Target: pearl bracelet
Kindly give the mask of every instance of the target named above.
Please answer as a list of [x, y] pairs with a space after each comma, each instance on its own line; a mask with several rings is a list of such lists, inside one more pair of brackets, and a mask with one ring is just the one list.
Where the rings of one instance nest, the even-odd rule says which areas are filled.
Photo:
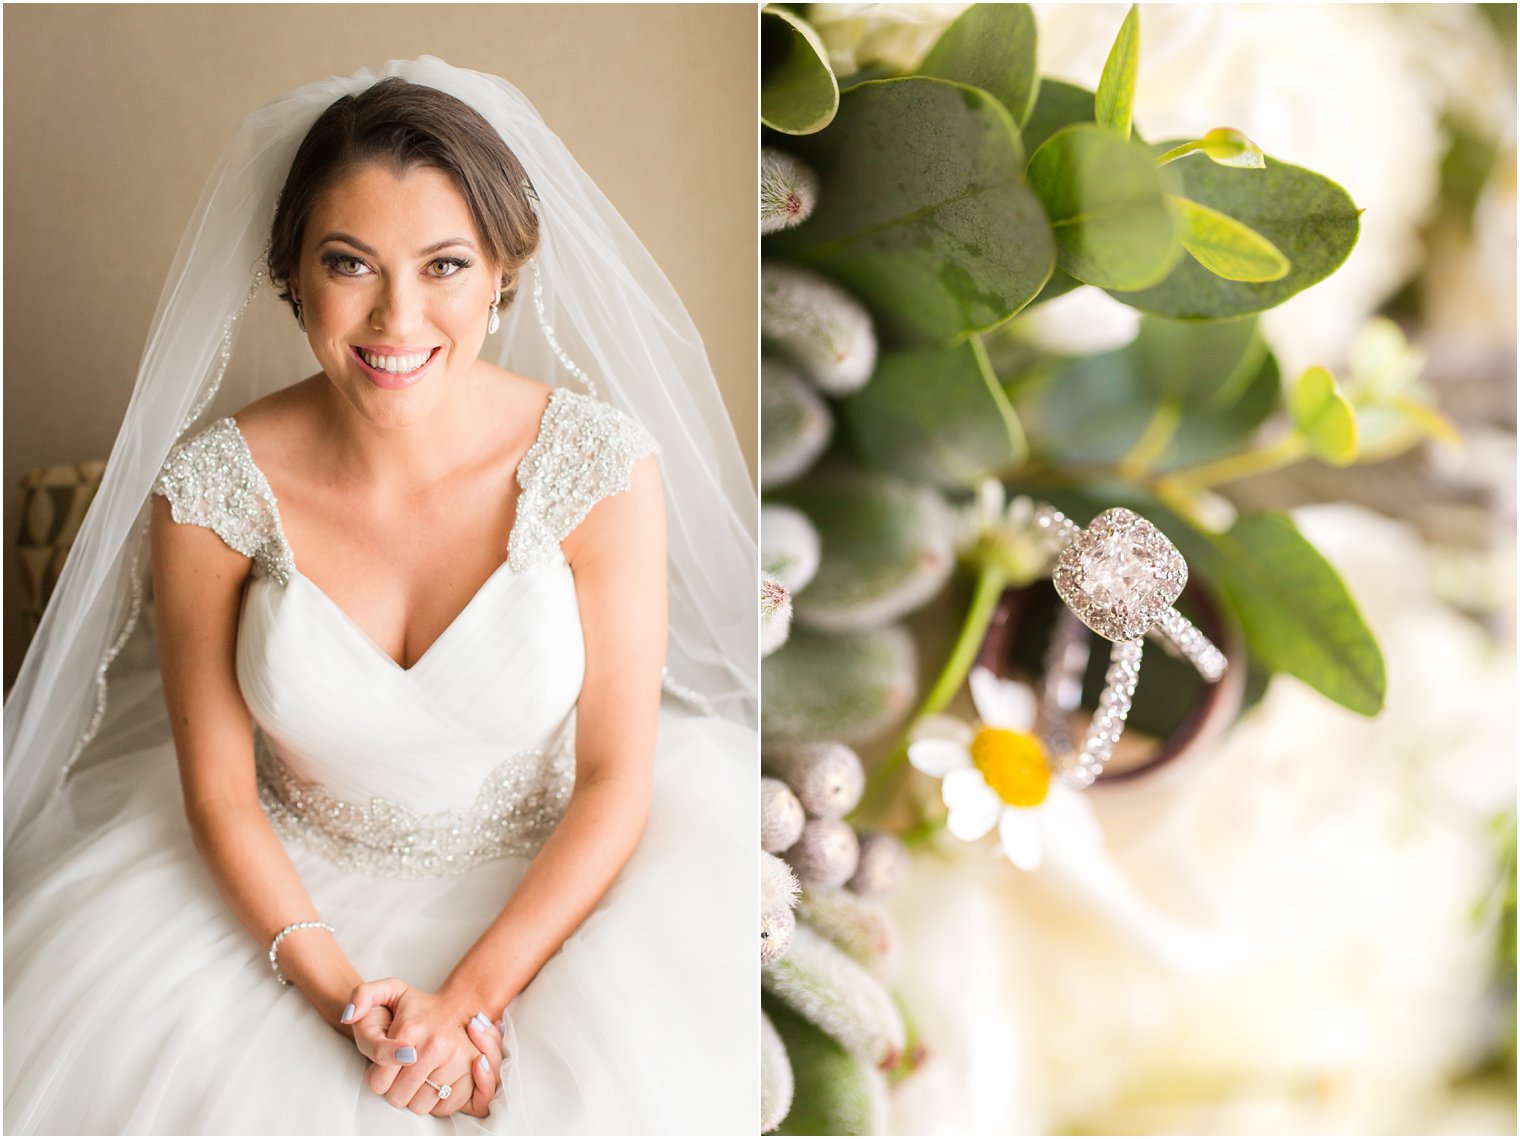
[[291, 924], [284, 928], [273, 938], [268, 953], [271, 968], [280, 984], [288, 986], [292, 983], [280, 972], [277, 956], [278, 947], [283, 939], [292, 932], [300, 929], [317, 928], [324, 929], [335, 936], [336, 932], [334, 928], [325, 922], [317, 921], [304, 921]]

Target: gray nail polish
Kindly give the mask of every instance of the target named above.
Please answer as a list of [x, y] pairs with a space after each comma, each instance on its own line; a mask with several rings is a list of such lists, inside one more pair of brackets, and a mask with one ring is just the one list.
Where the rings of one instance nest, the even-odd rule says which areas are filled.
[[341, 1019], [345, 1024], [353, 1018], [355, 1011], [355, 1006], [352, 1002], [346, 1005], [342, 1014]]
[[489, 1022], [481, 1014], [477, 1013], [472, 1019], [471, 1024], [483, 1031], [489, 1027]]
[[416, 1062], [417, 1058], [417, 1054], [415, 1048], [410, 1046], [404, 1046], [396, 1050], [396, 1058], [399, 1063], [407, 1064]]

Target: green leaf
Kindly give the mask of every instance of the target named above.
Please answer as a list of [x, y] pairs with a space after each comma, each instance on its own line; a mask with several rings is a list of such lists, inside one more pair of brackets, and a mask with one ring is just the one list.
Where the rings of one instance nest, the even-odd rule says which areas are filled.
[[840, 100], [838, 84], [829, 63], [827, 50], [812, 27], [787, 9], [768, 4], [761, 11], [764, 62], [760, 96], [762, 122], [773, 129], [790, 135], [802, 135], [820, 131], [834, 119]]
[[1095, 107], [1098, 124], [1128, 141], [1130, 135], [1140, 40], [1138, 6], [1132, 5], [1125, 17], [1102, 72], [1097, 90]]
[[1204, 324], [1144, 316], [1133, 346], [1142, 381], [1159, 394], [1188, 403], [1229, 403], [1240, 394], [1257, 371], [1267, 348], [1258, 333], [1258, 323], [1254, 317]]
[[1158, 415], [1171, 415], [1171, 439], [1160, 439], [1152, 465], [1158, 471], [1233, 454], [1279, 407], [1280, 376], [1253, 319], [1209, 323], [1172, 321], [1146, 316], [1134, 343], [1122, 349], [1074, 361], [1051, 377], [1018, 386], [1012, 401], [1040, 458], [1060, 464], [1112, 464], [1131, 453]]
[[1032, 154], [1061, 128], [1081, 123], [1092, 123], [1095, 118], [1095, 97], [1093, 92], [1079, 86], [1048, 78], [1040, 80], [1035, 104], [1023, 128], [1023, 140], [1027, 151]]
[[916, 656], [912, 639], [902, 627], [894, 626], [862, 633], [832, 635], [796, 628], [785, 645], [762, 660], [762, 733], [768, 744], [833, 738], [848, 743], [866, 740], [906, 717], [917, 694]]
[[[1178, 163], [1165, 167], [1181, 180], [1180, 195], [1239, 221], [1272, 243], [1290, 261], [1290, 271], [1276, 282], [1238, 282], [1218, 277], [1190, 258], [1182, 260], [1162, 283], [1137, 291], [1110, 290], [1116, 298], [1144, 311], [1187, 320], [1230, 318], [1271, 308], [1328, 276], [1346, 259], [1357, 240], [1360, 213], [1342, 188], [1318, 174], [1272, 159], [1265, 170], [1234, 169], [1211, 163]], [[1161, 143], [1157, 149], [1167, 149], [1172, 143]]]
[[1182, 197], [1172, 196], [1170, 200], [1182, 222], [1180, 240], [1187, 252], [1212, 273], [1231, 281], [1256, 282], [1276, 281], [1287, 275], [1291, 265], [1276, 247], [1258, 233], [1229, 216]]
[[856, 452], [877, 466], [909, 478], [951, 488], [974, 486], [985, 475], [1024, 459], [1027, 447], [1018, 419], [989, 366], [978, 339], [963, 345], [891, 354], [881, 357], [871, 383], [840, 404], [841, 420]]
[[976, 4], [968, 8], [946, 29], [919, 68], [919, 74], [951, 80], [988, 91], [1007, 108], [1017, 125], [1028, 121], [1039, 87], [1036, 59], [1037, 30], [1032, 11], [1027, 4]]
[[1358, 453], [1356, 411], [1340, 391], [1331, 373], [1323, 367], [1316, 366], [1310, 368], [1301, 376], [1290, 395], [1289, 407], [1295, 425], [1315, 456], [1333, 465], [1344, 466], [1355, 462]]
[[1363, 715], [1374, 716], [1382, 709], [1385, 693], [1385, 670], [1381, 651], [1342, 581], [1322, 555], [1299, 533], [1288, 516], [1276, 513], [1242, 514], [1228, 533], [1206, 535], [1207, 559], [1197, 567], [1221, 586], [1238, 614], [1253, 655], [1271, 670], [1292, 674], [1332, 700]]
[[[1202, 401], [1186, 403], [1173, 442], [1161, 455], [1155, 465], [1161, 471], [1199, 464], [1235, 454], [1280, 407], [1282, 383], [1278, 362], [1272, 354], [1258, 355], [1254, 353], [1247, 360], [1255, 359], [1257, 365], [1237, 397], [1228, 402]], [[1194, 324], [1193, 327], [1212, 327], [1208, 324]], [[1256, 343], [1265, 347], [1259, 337]]]
[[1038, 199], [1023, 179], [1024, 158], [1016, 125], [1002, 104], [984, 91], [932, 78], [912, 77], [863, 83], [844, 92], [837, 120], [828, 131], [799, 141], [795, 149], [820, 174], [819, 206], [803, 226], [767, 238], [782, 255], [813, 264], [870, 305], [878, 318], [878, 330], [894, 341], [948, 341], [998, 325], [1038, 294], [1055, 266], [1054, 239]]
[[918, 608], [938, 591], [953, 568], [946, 506], [934, 491], [882, 474], [836, 469], [814, 473], [811, 477], [772, 496], [769, 500], [794, 507], [806, 514], [819, 533], [822, 554], [816, 576], [793, 600], [797, 619], [818, 629], [849, 630], [880, 626]]
[[1167, 200], [1168, 182], [1155, 167], [1149, 149], [1139, 142], [1122, 140], [1094, 125], [1077, 124], [1058, 131], [1035, 152], [1029, 164], [1028, 179], [1045, 206], [1057, 239], [1060, 268], [1076, 279], [1107, 288], [1137, 289], [1163, 280], [1182, 255], [1174, 213]]
[[872, 1135], [884, 1132], [886, 1099], [881, 1076], [852, 1056], [831, 1037], [779, 1001], [768, 998], [763, 1008], [782, 1040], [794, 1074], [794, 1090], [791, 1108], [775, 1134], [782, 1135]]
[[1180, 144], [1167, 152], [1157, 159], [1157, 165], [1164, 165], [1195, 153], [1201, 153], [1220, 165], [1252, 169], [1265, 169], [1265, 155], [1256, 144], [1240, 131], [1226, 127], [1218, 127], [1208, 132], [1200, 139]]

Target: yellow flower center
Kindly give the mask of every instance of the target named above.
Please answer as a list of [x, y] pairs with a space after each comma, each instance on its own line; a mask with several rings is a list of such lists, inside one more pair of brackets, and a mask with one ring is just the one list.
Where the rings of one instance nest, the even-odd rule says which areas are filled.
[[1047, 796], [1050, 780], [1049, 766], [1043, 744], [1032, 735], [1007, 729], [985, 727], [978, 731], [971, 744], [970, 751], [973, 762], [988, 784], [1007, 805], [1018, 807], [1034, 807], [1042, 803]]

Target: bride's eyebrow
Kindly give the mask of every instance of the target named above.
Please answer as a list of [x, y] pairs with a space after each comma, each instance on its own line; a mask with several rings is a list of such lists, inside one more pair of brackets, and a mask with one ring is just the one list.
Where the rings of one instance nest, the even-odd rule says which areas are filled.
[[[318, 243], [318, 247], [331, 243], [345, 243], [369, 256], [377, 256], [376, 251], [350, 234], [339, 232], [333, 232], [325, 236]], [[424, 257], [451, 247], [463, 247], [476, 252], [476, 246], [466, 238], [452, 237], [435, 243], [419, 251], [417, 256]]]

